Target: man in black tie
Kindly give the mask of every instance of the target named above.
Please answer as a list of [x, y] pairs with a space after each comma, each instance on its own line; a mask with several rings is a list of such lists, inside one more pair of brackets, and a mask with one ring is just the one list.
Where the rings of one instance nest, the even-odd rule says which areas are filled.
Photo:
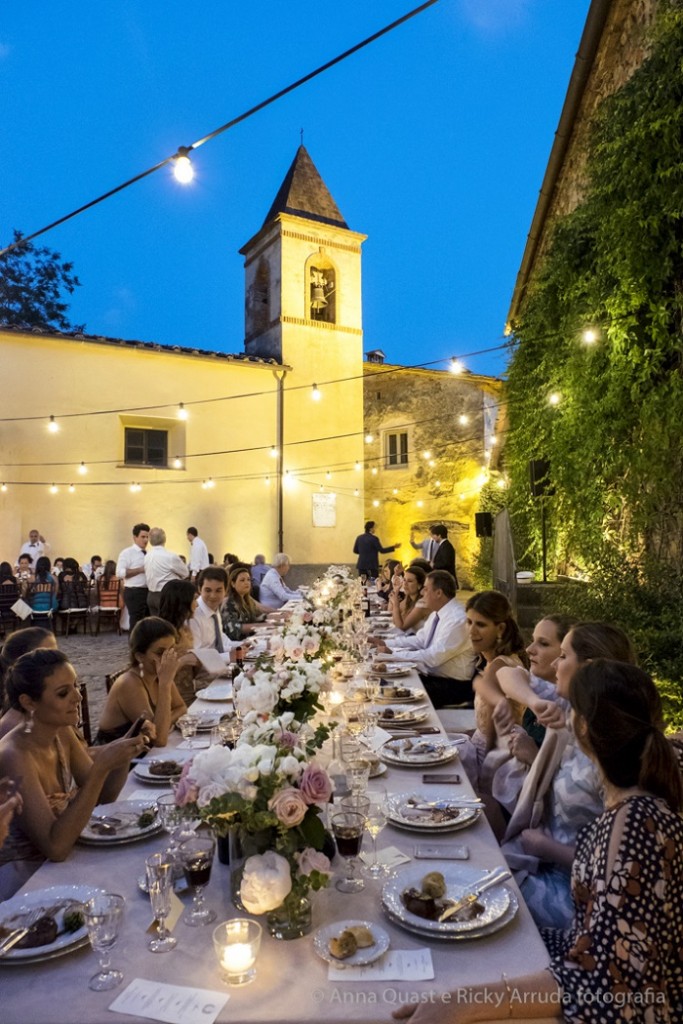
[[431, 536], [433, 543], [431, 558], [433, 568], [447, 571], [454, 577], [457, 590], [458, 584], [456, 569], [456, 561], [455, 550], [452, 544], [448, 539], [448, 528], [442, 524], [435, 524], [431, 530]]
[[49, 545], [36, 528], [29, 531], [29, 540], [22, 545], [17, 560], [17, 566], [20, 557], [23, 555], [29, 555], [32, 561], [32, 567], [35, 568], [38, 558], [44, 556], [49, 549]]
[[138, 523], [133, 528], [133, 544], [129, 547], [120, 552], [117, 563], [116, 575], [124, 580], [124, 603], [129, 615], [129, 628], [131, 632], [138, 621], [149, 614], [147, 604], [148, 590], [144, 567], [146, 550], [149, 538], [150, 526], [145, 523]]

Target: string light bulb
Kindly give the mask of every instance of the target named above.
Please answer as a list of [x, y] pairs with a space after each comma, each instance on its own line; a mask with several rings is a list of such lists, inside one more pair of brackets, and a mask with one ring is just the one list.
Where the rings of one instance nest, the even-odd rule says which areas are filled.
[[71, 494], [75, 493], [75, 486], [72, 484], [70, 484], [68, 490], [69, 493]]
[[553, 406], [559, 406], [561, 399], [559, 392], [553, 392], [549, 395], [548, 400], [549, 404]]
[[206, 482], [206, 485], [207, 489], [211, 489], [215, 488], [215, 482], [212, 477], [209, 477]]
[[311, 398], [315, 401], [321, 401], [322, 393], [315, 382], [312, 387]]
[[174, 176], [179, 183], [184, 184], [188, 184], [194, 179], [194, 168], [189, 157], [191, 151], [191, 147], [179, 147], [177, 154], [173, 157], [173, 170]]
[[328, 470], [325, 475], [327, 480], [329, 481], [331, 478], [331, 472]]
[[53, 493], [53, 495], [58, 493], [58, 487], [53, 483], [50, 488], [49, 490], [52, 495]]
[[0, 484], [0, 492], [5, 493], [6, 493], [8, 488], [7, 487], [6, 483], [3, 482], [1, 486]]
[[270, 449], [270, 457], [274, 459], [278, 457], [278, 452], [274, 445]]
[[50, 433], [56, 433], [60, 430], [59, 425], [56, 421], [54, 415], [50, 415], [48, 424], [47, 428]]
[[441, 482], [440, 480], [436, 480], [434, 483], [434, 485], [435, 487], [440, 488], [441, 486]]
[[377, 471], [377, 467], [372, 467], [371, 472], [372, 475], [377, 475], [378, 469]]
[[423, 452], [423, 457], [426, 461], [431, 459], [431, 451], [427, 450]]
[[268, 476], [266, 476], [264, 481], [266, 485], [270, 485], [270, 477]]
[[356, 461], [355, 466], [356, 467], [354, 467], [356, 471], [360, 471], [361, 467], [361, 463], [358, 461]]
[[85, 461], [81, 461], [80, 465], [78, 468], [78, 473], [83, 476], [87, 474], [88, 470], [88, 468], [84, 462]]
[[452, 358], [450, 362], [449, 368], [449, 372], [457, 376], [463, 373], [465, 369], [465, 367], [461, 360], [456, 358]]
[[598, 331], [593, 328], [587, 328], [582, 331], [581, 339], [584, 344], [589, 345], [595, 344], [598, 341], [599, 335]]
[[469, 422], [469, 417], [465, 414], [461, 414], [458, 418], [458, 423], [463, 426], [467, 425]]
[[184, 403], [180, 402], [178, 407], [177, 416], [178, 420], [187, 421], [189, 414], [185, 408]]
[[176, 456], [173, 461], [173, 468], [177, 469], [181, 469], [182, 467], [182, 461], [180, 457]]
[[368, 444], [372, 443], [374, 439], [374, 437], [372, 433], [368, 432], [365, 436], [365, 442]]
[[418, 500], [416, 504], [418, 508], [422, 508], [424, 504], [425, 503], [421, 500]]
[[374, 499], [372, 503], [373, 507], [377, 508], [378, 506], [379, 508], [380, 503], [378, 499]]
[[359, 491], [357, 487], [354, 491], [354, 495], [355, 497], [359, 497]]
[[392, 493], [394, 495], [398, 495], [398, 488], [393, 488]]

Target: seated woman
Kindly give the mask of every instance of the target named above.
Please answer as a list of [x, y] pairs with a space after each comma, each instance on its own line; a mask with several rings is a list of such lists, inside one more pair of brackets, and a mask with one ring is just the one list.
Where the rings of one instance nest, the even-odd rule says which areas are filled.
[[13, 780], [6, 777], [0, 779], [0, 848], [4, 844], [9, 835], [10, 825], [15, 813], [21, 813], [23, 804], [21, 796], [16, 790], [16, 786]]
[[470, 989], [467, 1001], [437, 1002], [428, 1007], [405, 1006], [393, 1014], [396, 1019], [410, 1018], [417, 1024], [457, 1024], [480, 1019], [485, 1004], [487, 1021], [548, 1016], [562, 1006], [563, 1019], [570, 1024], [618, 1024], [625, 1021], [671, 1022], [683, 1020], [683, 819], [683, 788], [674, 753], [662, 732], [662, 707], [658, 690], [648, 675], [632, 665], [597, 659], [574, 673], [569, 689], [575, 732], [582, 749], [595, 765], [604, 787], [605, 809], [580, 835], [572, 868], [573, 913], [569, 930], [543, 932], [551, 957], [548, 970], [523, 977], [507, 978]]
[[[195, 699], [197, 677], [201, 671], [201, 664], [192, 652], [194, 641], [189, 622], [192, 618], [197, 605], [198, 597], [195, 585], [188, 580], [170, 580], [162, 589], [160, 603], [160, 617], [173, 625], [177, 633], [176, 652], [178, 656], [178, 667], [174, 681], [180, 696], [186, 705]], [[208, 676], [203, 686], [210, 680]]]
[[73, 731], [78, 722], [81, 700], [75, 671], [64, 653], [57, 650], [39, 649], [22, 656], [12, 668], [7, 681], [7, 692], [12, 708], [22, 713], [23, 721], [0, 740], [0, 775], [15, 779], [23, 804], [22, 814], [11, 821], [9, 838], [0, 850], [0, 898], [5, 898], [17, 890], [45, 858], [60, 862], [67, 857], [89, 819], [96, 804], [114, 800], [126, 780], [131, 758], [141, 753], [146, 745], [144, 737], [126, 737], [112, 744], [92, 760]]
[[131, 663], [129, 669], [116, 678], [109, 692], [101, 717], [95, 744], [106, 744], [124, 735], [140, 716], [145, 715], [154, 727], [149, 734], [156, 745], [162, 747], [167, 744], [169, 732], [177, 720], [187, 709], [174, 683], [179, 660], [176, 650], [177, 634], [173, 625], [161, 618], [148, 617], [138, 622], [131, 633], [129, 644]]
[[399, 575], [402, 583], [403, 569], [402, 564], [399, 560], [389, 559], [384, 564], [377, 579], [377, 596], [384, 601], [388, 601], [394, 587], [394, 576]]
[[[572, 729], [569, 725], [548, 729], [536, 759], [524, 782], [519, 798], [505, 833], [502, 848], [538, 927], [568, 927], [572, 912], [569, 876], [579, 830], [594, 821], [603, 809], [602, 783], [594, 763], [579, 745]], [[560, 656], [555, 664], [558, 696], [568, 702], [572, 678], [580, 667], [598, 658], [633, 664], [636, 658], [630, 640], [618, 627], [604, 623], [578, 623], [562, 639]], [[542, 711], [547, 702], [533, 696], [529, 705]], [[501, 685], [510, 687], [502, 671], [499, 675]]]
[[63, 568], [58, 578], [57, 596], [60, 610], [89, 608], [89, 584], [76, 559], [67, 556], [64, 560]]
[[123, 591], [122, 580], [116, 574], [116, 561], [107, 559], [103, 572], [98, 581], [98, 587], [99, 603], [102, 608], [115, 607], [123, 608], [124, 604], [123, 599]]
[[40, 556], [36, 563], [34, 580], [29, 585], [26, 599], [35, 613], [45, 613], [57, 611], [58, 603], [56, 594], [57, 588], [57, 579], [50, 571], [51, 566], [49, 557]]
[[17, 725], [25, 723], [24, 715], [20, 709], [12, 708], [6, 695], [5, 684], [12, 667], [21, 656], [39, 648], [57, 649], [56, 637], [52, 631], [39, 627], [29, 627], [16, 631], [7, 637], [0, 654], [0, 739]]
[[239, 640], [254, 633], [254, 624], [263, 621], [267, 615], [272, 609], [254, 600], [251, 595], [251, 577], [249, 568], [238, 564], [229, 572], [227, 596], [221, 608], [221, 616], [224, 632], [233, 641]]
[[[425, 571], [415, 566], [409, 566], [402, 577], [398, 574], [393, 575], [393, 588], [388, 603], [388, 607], [392, 615], [392, 622], [396, 627], [404, 632], [410, 631], [415, 632], [420, 628], [430, 613], [428, 609], [422, 600], [422, 592], [426, 578]], [[404, 594], [401, 599], [401, 588]]]

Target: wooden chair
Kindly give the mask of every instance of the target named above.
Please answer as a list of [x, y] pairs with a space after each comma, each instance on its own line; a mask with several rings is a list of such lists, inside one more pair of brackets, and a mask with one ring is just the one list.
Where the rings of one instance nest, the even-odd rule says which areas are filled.
[[54, 607], [55, 582], [40, 583], [34, 582], [29, 585], [26, 601], [32, 607], [31, 621], [37, 625], [44, 621], [54, 631], [53, 617], [54, 613]]
[[75, 632], [77, 632], [79, 623], [83, 624], [83, 634], [87, 632], [87, 619], [89, 612], [89, 599], [86, 583], [76, 575], [67, 575], [64, 571], [59, 578], [59, 608], [58, 613], [62, 619], [62, 635], [68, 636], [71, 631], [71, 626], [75, 624]]
[[16, 581], [8, 580], [0, 585], [0, 635], [5, 636], [7, 632], [11, 632], [16, 629], [19, 621], [16, 615], [11, 609], [20, 596], [19, 586]]
[[[116, 630], [117, 634], [121, 636], [121, 627], [120, 623], [121, 613], [121, 585], [122, 581], [118, 578], [113, 578], [106, 582], [102, 579], [96, 580], [96, 600], [94, 605], [91, 609], [91, 635], [99, 635], [101, 618], [108, 619]], [[94, 621], [94, 634], [93, 631], [93, 619]]]
[[81, 697], [80, 714], [80, 718], [79, 725], [87, 746], [92, 746], [92, 734], [88, 699], [87, 686], [85, 682], [79, 682], [79, 689]]

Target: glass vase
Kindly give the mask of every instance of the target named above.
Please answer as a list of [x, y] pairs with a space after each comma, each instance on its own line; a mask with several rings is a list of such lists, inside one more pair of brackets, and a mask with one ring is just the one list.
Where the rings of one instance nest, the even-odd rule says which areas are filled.
[[280, 906], [269, 912], [266, 916], [267, 929], [271, 936], [278, 939], [287, 940], [299, 938], [309, 934], [312, 928], [312, 906], [309, 897], [290, 894]]
[[262, 854], [273, 846], [274, 839], [270, 830], [254, 833], [247, 832], [237, 825], [230, 828], [228, 834], [231, 898], [234, 906], [241, 911], [246, 911], [241, 900], [240, 891], [245, 862], [251, 855]]

